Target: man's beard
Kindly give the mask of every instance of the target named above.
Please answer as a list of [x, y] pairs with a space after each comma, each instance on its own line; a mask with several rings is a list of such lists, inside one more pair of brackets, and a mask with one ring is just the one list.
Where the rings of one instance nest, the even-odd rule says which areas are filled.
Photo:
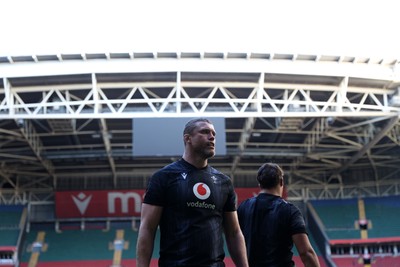
[[206, 148], [200, 148], [196, 150], [198, 154], [202, 156], [202, 158], [207, 159], [212, 158], [215, 154], [215, 150], [208, 147], [204, 147]]
[[207, 158], [211, 158], [215, 155], [215, 151], [213, 150], [211, 151], [205, 151], [205, 153], [204, 153], [206, 158], [209, 159]]

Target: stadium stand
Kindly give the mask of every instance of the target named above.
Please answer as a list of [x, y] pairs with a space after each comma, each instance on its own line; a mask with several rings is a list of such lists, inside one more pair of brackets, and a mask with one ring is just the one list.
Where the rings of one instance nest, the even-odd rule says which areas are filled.
[[322, 200], [316, 200], [310, 201], [309, 206], [312, 215], [309, 219], [311, 223], [311, 227], [317, 234], [317, 247], [327, 250], [322, 253], [325, 257], [326, 261], [330, 262], [330, 266], [372, 266], [376, 267], [391, 266], [399, 266], [400, 262], [400, 257], [398, 249], [400, 248], [400, 233], [399, 228], [400, 218], [400, 214], [392, 211], [398, 209], [400, 196], [392, 196], [390, 197], [374, 197], [354, 199]]
[[[28, 233], [23, 246], [24, 248], [21, 261], [21, 267], [27, 266], [31, 267], [36, 266], [93, 266], [133, 266], [136, 255], [136, 250], [137, 230], [132, 228], [130, 223], [113, 222], [109, 224], [110, 228], [97, 229], [98, 223], [94, 223], [95, 227], [91, 227], [90, 222], [88, 222], [84, 230], [69, 227], [63, 230], [56, 230], [55, 228], [43, 227], [39, 225], [33, 225], [32, 230]], [[158, 244], [160, 239], [157, 234], [156, 245], [153, 256], [156, 259], [159, 251]]]
[[345, 200], [320, 200], [311, 202], [319, 217], [323, 223], [324, 229], [330, 239], [337, 239], [358, 238], [360, 234], [358, 230], [354, 226], [354, 222], [358, 221], [358, 216], [357, 199], [347, 199]]
[[[67, 230], [59, 232], [53, 229], [48, 229], [45, 231], [41, 230], [37, 231], [32, 231], [28, 234], [27, 239], [24, 245], [25, 250], [23, 256], [22, 261], [28, 263], [32, 263], [32, 255], [38, 255], [41, 262], [78, 261], [93, 260], [108, 260], [113, 258], [113, 248], [115, 236], [115, 231], [91, 230]], [[40, 236], [45, 236], [45, 238], [40, 238]]]
[[[21, 258], [21, 267], [60, 267], [73, 266], [77, 267], [84, 266], [108, 266], [135, 266], [136, 253], [135, 249], [137, 237], [137, 229], [129, 222], [113, 221], [109, 223], [103, 223], [98, 221], [85, 223], [85, 227], [82, 230], [81, 222], [64, 222], [60, 224], [58, 229], [52, 224], [43, 224], [37, 223], [33, 224], [23, 243], [23, 252]], [[159, 232], [157, 232], [154, 252], [151, 267], [157, 266], [159, 250]], [[234, 266], [226, 246], [225, 245], [226, 257], [225, 263], [227, 267], [232, 267]], [[301, 261], [296, 249], [294, 247], [294, 260], [297, 266], [301, 266]], [[321, 267], [327, 267], [318, 249], [315, 249], [320, 259]], [[310, 233], [310, 240], [313, 246], [316, 246], [315, 241]]]
[[[136, 256], [135, 248], [137, 237], [137, 232], [117, 223], [116, 225], [121, 227], [108, 230], [94, 229], [78, 230], [80, 229], [57, 231], [53, 229], [39, 229], [30, 231], [24, 243], [24, 253], [22, 254], [21, 267], [28, 267], [32, 266], [45, 267], [54, 266], [58, 267], [71, 266], [133, 266]], [[159, 251], [159, 233], [157, 233], [156, 240], [156, 246], [153, 255], [152, 266], [157, 266], [158, 255]], [[227, 254], [226, 263], [227, 267], [234, 266], [226, 247]], [[299, 267], [301, 262], [296, 250], [294, 248], [294, 260]], [[323, 260], [320, 256], [321, 267], [327, 266], [323, 262]], [[42, 233], [43, 238], [38, 237]], [[309, 239], [314, 243], [313, 238]], [[36, 254], [37, 256], [31, 257]]]
[[0, 266], [4, 267], [7, 266], [13, 266], [18, 265], [18, 249], [20, 241], [23, 237], [26, 221], [27, 212], [26, 208], [22, 205], [0, 205]]
[[367, 217], [371, 223], [371, 228], [368, 228], [368, 236], [372, 238], [374, 237], [379, 238], [387, 237], [400, 236], [400, 224], [398, 223], [400, 220], [400, 214], [397, 212], [392, 212], [400, 209], [399, 197], [395, 196], [375, 198], [364, 198], [365, 205], [365, 209]]
[[[0, 236], [0, 266], [41, 267], [91, 266], [100, 267], [135, 266], [137, 233], [138, 224], [135, 220], [121, 220], [117, 218], [110, 220], [101, 219], [95, 220], [70, 219], [66, 220], [55, 220], [51, 222], [33, 222], [27, 227], [27, 208], [22, 205], [1, 205]], [[392, 211], [398, 210], [400, 203], [400, 196], [377, 197], [342, 199], [318, 200], [311, 200], [306, 204], [299, 205], [306, 216], [310, 240], [320, 259], [321, 267], [331, 267], [362, 266], [367, 267], [400, 266], [400, 214]], [[153, 255], [152, 266], [157, 266], [157, 259], [159, 252], [159, 233], [157, 233], [155, 249]], [[294, 260], [297, 266], [302, 266], [300, 258], [294, 246]], [[226, 267], [234, 265], [226, 248]]]

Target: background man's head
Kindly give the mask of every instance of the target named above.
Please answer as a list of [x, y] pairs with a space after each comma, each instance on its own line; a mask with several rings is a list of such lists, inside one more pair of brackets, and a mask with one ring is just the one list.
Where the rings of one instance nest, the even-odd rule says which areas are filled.
[[282, 169], [276, 164], [272, 163], [265, 163], [259, 168], [257, 176], [257, 180], [259, 184], [262, 189], [271, 189], [276, 187], [279, 185], [283, 185], [283, 177], [284, 173]]

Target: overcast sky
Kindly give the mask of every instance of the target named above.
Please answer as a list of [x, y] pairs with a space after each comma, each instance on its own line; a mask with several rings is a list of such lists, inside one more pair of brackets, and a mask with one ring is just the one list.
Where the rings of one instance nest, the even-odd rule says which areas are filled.
[[362, 1], [347, 0], [339, 1], [308, 0], [278, 1], [262, 0], [258, 1], [212, 0], [195, 1], [187, 0], [132, 1], [46, 0], [31, 1], [4, 0], [0, 2], [1, 13], [0, 18], [0, 56], [32, 54], [117, 52], [147, 51], [152, 52], [245, 52], [321, 54], [378, 57], [393, 57], [400, 58], [399, 33], [400, 19], [396, 0]]

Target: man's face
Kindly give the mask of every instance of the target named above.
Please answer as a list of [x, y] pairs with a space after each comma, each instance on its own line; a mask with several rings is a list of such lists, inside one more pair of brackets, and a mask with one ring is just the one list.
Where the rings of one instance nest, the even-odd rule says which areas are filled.
[[206, 159], [213, 157], [215, 154], [215, 139], [216, 133], [213, 125], [206, 122], [198, 122], [196, 128], [193, 132], [190, 137], [190, 146], [191, 144], [193, 150], [196, 154], [200, 155]]

